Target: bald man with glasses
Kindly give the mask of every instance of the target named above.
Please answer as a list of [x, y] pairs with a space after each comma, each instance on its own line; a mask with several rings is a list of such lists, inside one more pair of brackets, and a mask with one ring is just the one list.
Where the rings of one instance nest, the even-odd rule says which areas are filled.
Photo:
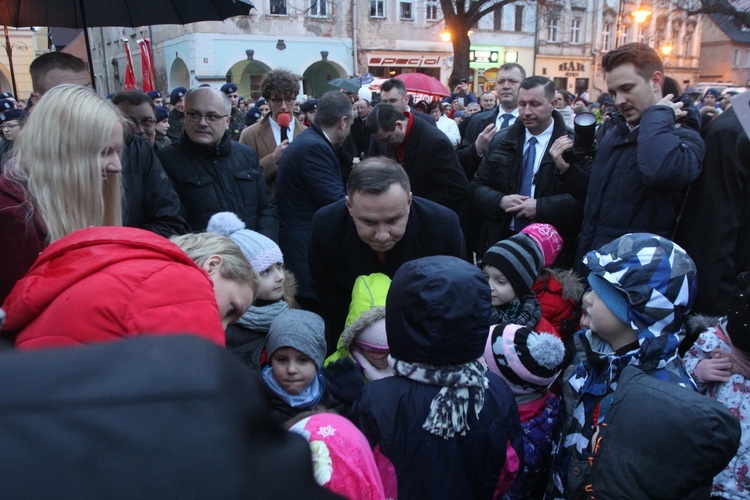
[[245, 222], [247, 228], [259, 232], [276, 241], [278, 237], [278, 223], [276, 207], [260, 169], [256, 153], [249, 146], [230, 140], [228, 129], [230, 118], [231, 102], [228, 96], [219, 90], [211, 87], [198, 87], [187, 92], [184, 98], [185, 113], [184, 132], [182, 139], [160, 150], [158, 154], [182, 202], [185, 218], [193, 232], [204, 231], [212, 215], [219, 212], [234, 212]]

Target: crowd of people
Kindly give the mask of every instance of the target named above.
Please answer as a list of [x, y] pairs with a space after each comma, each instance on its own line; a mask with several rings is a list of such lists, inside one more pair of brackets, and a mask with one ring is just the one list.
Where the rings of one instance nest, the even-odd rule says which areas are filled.
[[[463, 81], [442, 101], [414, 103], [401, 79], [385, 80], [378, 95], [332, 91], [300, 103], [298, 76], [281, 68], [266, 73], [256, 102], [240, 98], [236, 84], [172, 89], [171, 93], [122, 91], [102, 99], [91, 89], [86, 64], [57, 51], [37, 57], [30, 67], [34, 93], [22, 110], [11, 100], [0, 101], [0, 127], [5, 135], [0, 182], [0, 291], [2, 339], [18, 351], [0, 354], [0, 363], [55, 357], [77, 374], [84, 359], [69, 352], [133, 359], [181, 364], [160, 349], [201, 361], [199, 352], [222, 353], [190, 377], [193, 383], [226, 373], [243, 380], [231, 391], [211, 383], [232, 404], [252, 407], [257, 434], [234, 443], [233, 452], [253, 454], [277, 445], [266, 466], [283, 459], [300, 477], [293, 495], [326, 499], [322, 488], [347, 498], [743, 498], [748, 488], [750, 352], [750, 235], [748, 139], [730, 106], [710, 121], [667, 75], [656, 51], [636, 42], [608, 52], [601, 61], [608, 90], [595, 105], [512, 62], [498, 68], [496, 87], [475, 97]], [[187, 488], [177, 477], [204, 478], [177, 459], [169, 460], [167, 431], [152, 444], [164, 452], [163, 477], [124, 487], [140, 492], [149, 484]], [[574, 128], [585, 113], [595, 117], [595, 146], [581, 148]], [[228, 434], [246, 432], [247, 422], [213, 413], [210, 424]], [[275, 495], [291, 491], [289, 475], [261, 477]], [[155, 383], [137, 376], [113, 388], [131, 395]], [[123, 445], [97, 453], [120, 460], [140, 460]], [[94, 394], [86, 381], [71, 376], [66, 391]], [[171, 425], [191, 429], [204, 414], [187, 413]], [[166, 376], [171, 387], [190, 392], [184, 375]], [[235, 497], [244, 482], [232, 480], [219, 490]], [[63, 491], [92, 493], [93, 486], [71, 483]], [[25, 387], [33, 392], [47, 372], [40, 370]], [[34, 441], [41, 457], [56, 440]], [[121, 482], [102, 480], [99, 495]], [[218, 433], [213, 466], [221, 463]], [[708, 94], [701, 107], [716, 109]], [[190, 432], [179, 439], [196, 443]]]

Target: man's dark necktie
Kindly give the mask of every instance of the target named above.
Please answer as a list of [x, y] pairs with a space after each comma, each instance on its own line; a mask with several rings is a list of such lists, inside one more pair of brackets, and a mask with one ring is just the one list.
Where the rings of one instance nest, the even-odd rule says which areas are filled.
[[501, 125], [501, 130], [506, 128], [510, 126], [510, 121], [513, 117], [513, 114], [507, 113], [505, 113], [501, 115], [502, 120]]
[[[528, 142], [528, 145], [523, 155], [521, 183], [519, 191], [519, 195], [531, 196], [531, 191], [533, 180], [536, 151], [537, 138], [531, 137]], [[515, 232], [519, 232], [526, 226], [534, 222], [528, 219], [522, 219], [514, 218], [513, 223], [513, 229]]]

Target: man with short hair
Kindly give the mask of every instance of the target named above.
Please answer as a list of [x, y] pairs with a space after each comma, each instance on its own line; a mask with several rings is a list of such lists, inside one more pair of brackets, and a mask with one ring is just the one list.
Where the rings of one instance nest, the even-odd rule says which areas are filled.
[[335, 91], [324, 94], [318, 101], [315, 122], [292, 142], [282, 156], [278, 171], [276, 197], [280, 223], [279, 245], [285, 257], [285, 264], [294, 274], [297, 280], [298, 290], [297, 300], [304, 309], [317, 311], [317, 298], [312, 288], [308, 258], [308, 252], [312, 218], [317, 210], [345, 196], [343, 176], [337, 150], [346, 140], [350, 132], [353, 115], [351, 102], [345, 94]]
[[[306, 129], [305, 125], [293, 114], [294, 104], [299, 93], [299, 80], [290, 70], [276, 69], [268, 72], [263, 78], [260, 88], [264, 101], [259, 100], [257, 106], [262, 110], [264, 105], [269, 108], [271, 112], [266, 113], [260, 121], [242, 131], [240, 138], [240, 142], [251, 147], [256, 153], [260, 159], [260, 166], [270, 189], [273, 194], [275, 188], [278, 165], [286, 148]], [[283, 129], [279, 124], [279, 117], [282, 113], [289, 116], [289, 125]]]
[[393, 160], [385, 157], [374, 157], [365, 160], [354, 166], [347, 183], [347, 196], [319, 210], [313, 219], [310, 246], [310, 265], [313, 287], [320, 301], [322, 314], [327, 324], [329, 348], [335, 349], [336, 342], [343, 329], [355, 280], [360, 275], [383, 273], [391, 277], [404, 262], [431, 255], [446, 255], [465, 258], [464, 240], [456, 214], [440, 205], [416, 196], [412, 196], [409, 178], [404, 169]]
[[700, 122], [698, 111], [689, 99], [673, 102], [673, 94], [661, 95], [664, 76], [662, 61], [654, 49], [645, 44], [631, 42], [607, 53], [601, 61], [607, 86], [620, 112], [611, 118], [614, 124], [599, 145], [590, 171], [576, 164], [568, 164], [562, 157], [562, 153], [574, 145], [569, 138], [559, 138], [549, 150], [555, 160], [563, 187], [580, 201], [585, 200], [584, 220], [575, 261], [579, 263], [585, 254], [627, 233], [649, 232], [671, 239], [683, 199], [683, 189], [701, 173], [705, 147], [700, 135]]
[[526, 71], [522, 66], [516, 63], [505, 63], [498, 70], [496, 84], [496, 92], [500, 105], [492, 110], [484, 111], [473, 116], [468, 124], [461, 144], [457, 152], [460, 161], [468, 180], [472, 179], [483, 156], [496, 132], [513, 125], [518, 117], [518, 93], [521, 81], [526, 77]]
[[231, 110], [229, 127], [228, 132], [231, 140], [239, 141], [240, 135], [245, 126], [245, 113], [240, 110], [238, 106], [240, 97], [238, 93], [238, 89], [236, 84], [229, 82], [221, 86], [221, 91], [229, 97], [231, 104]]
[[[123, 225], [148, 230], [166, 237], [187, 232], [189, 228], [180, 214], [181, 208], [179, 198], [164, 171], [150, 144], [145, 140], [132, 134], [127, 134], [124, 143], [122, 155], [122, 203]], [[30, 70], [34, 91], [38, 98], [55, 86], [62, 84], [75, 84], [91, 87], [90, 77], [86, 64], [80, 59], [63, 52], [50, 52], [40, 56], [31, 63]]]
[[366, 119], [372, 108], [369, 100], [361, 98], [353, 104], [355, 115], [351, 130], [357, 150], [357, 156], [360, 156], [368, 150], [371, 139], [370, 133], [366, 130]]
[[[368, 116], [367, 127], [373, 138], [387, 147], [389, 157], [396, 159], [408, 173], [414, 194], [433, 201], [453, 210], [461, 219], [466, 215], [468, 196], [468, 183], [462, 171], [450, 139], [439, 128], [426, 125], [414, 117], [417, 113], [403, 112], [394, 105], [383, 102], [374, 107]], [[426, 115], [434, 122], [432, 115]]]
[[395, 78], [391, 78], [382, 83], [380, 88], [381, 102], [391, 104], [403, 112], [409, 112], [428, 123], [436, 127], [436, 123], [434, 119], [425, 113], [416, 112], [408, 105], [409, 101], [409, 96], [405, 85], [402, 80]]
[[567, 128], [561, 114], [555, 110], [557, 103], [554, 84], [547, 77], [533, 76], [525, 79], [520, 83], [518, 100], [519, 118], [514, 125], [496, 133], [471, 183], [472, 204], [479, 210], [481, 220], [477, 253], [480, 257], [490, 246], [519, 232], [530, 223], [539, 222], [553, 225], [563, 238], [564, 245], [557, 262], [561, 265], [571, 265], [577, 236], [581, 226], [583, 204], [564, 191], [555, 180], [556, 166], [548, 151], [556, 139], [567, 135]]
[[150, 146], [154, 147], [156, 134], [155, 125], [156, 121], [155, 116], [155, 106], [152, 99], [146, 94], [138, 90], [129, 90], [115, 93], [111, 98], [111, 102], [120, 109], [123, 115], [129, 119], [133, 128], [131, 132], [147, 141]]
[[478, 103], [472, 102], [465, 106], [464, 111], [467, 118], [468, 118], [481, 111], [481, 107]]
[[184, 125], [185, 110], [183, 98], [188, 90], [184, 87], [178, 87], [173, 89], [170, 95], [170, 105], [172, 108], [169, 114], [169, 124], [170, 126], [167, 135], [172, 142], [177, 142], [182, 138]]
[[206, 87], [189, 90], [184, 97], [185, 129], [182, 139], [159, 151], [158, 154], [182, 201], [186, 220], [194, 232], [204, 231], [211, 216], [219, 212], [234, 212], [245, 222], [247, 229], [254, 230], [276, 241], [278, 237], [278, 223], [275, 205], [258, 165], [257, 155], [248, 147], [230, 139], [227, 132], [231, 103], [228, 97], [218, 89]]
[[483, 111], [491, 111], [495, 109], [496, 105], [496, 97], [494, 93], [490, 91], [485, 92], [480, 96], [479, 103]]
[[53, 87], [65, 83], [81, 85], [87, 87], [92, 87], [90, 77], [86, 63], [81, 59], [65, 52], [51, 52], [40, 55], [32, 61], [29, 70], [32, 81], [32, 104]]

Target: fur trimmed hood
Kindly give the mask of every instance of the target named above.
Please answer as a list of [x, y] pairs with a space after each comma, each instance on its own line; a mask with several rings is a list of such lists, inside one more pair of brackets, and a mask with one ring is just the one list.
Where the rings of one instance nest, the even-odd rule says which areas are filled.
[[338, 348], [344, 348], [349, 349], [350, 345], [359, 334], [379, 320], [385, 318], [385, 306], [375, 306], [361, 314], [356, 320], [345, 329], [340, 338], [338, 344]]

